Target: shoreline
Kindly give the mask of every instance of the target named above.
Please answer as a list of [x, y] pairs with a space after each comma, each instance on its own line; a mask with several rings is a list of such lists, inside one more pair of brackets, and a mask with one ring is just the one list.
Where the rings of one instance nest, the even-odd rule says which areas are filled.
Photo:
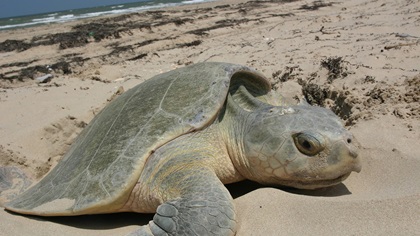
[[[244, 3], [247, 1], [235, 0], [225, 2], [216, 1], [200, 3], [188, 4], [179, 6], [159, 8], [156, 10], [143, 11], [136, 13], [117, 14], [106, 16], [101, 16], [56, 24], [35, 26], [33, 27], [0, 31], [0, 51], [7, 54], [15, 51], [24, 53], [29, 49], [38, 47], [51, 46], [60, 50], [71, 48], [78, 48], [89, 45], [94, 47], [103, 40], [118, 41], [119, 38], [123, 38], [122, 34], [132, 34], [132, 30], [148, 31], [152, 32], [152, 27], [157, 27], [174, 24], [176, 28], [187, 23], [192, 23], [194, 19], [186, 17], [183, 20], [176, 16], [165, 16], [166, 12], [170, 15], [175, 11], [183, 18], [184, 13], [191, 12], [189, 15], [194, 14], [194, 10], [201, 14], [202, 8], [206, 11], [216, 8], [234, 7], [239, 3]], [[65, 70], [70, 66], [67, 59], [58, 58], [49, 65], [36, 65], [35, 71], [29, 71], [29, 73], [34, 72], [40, 74], [46, 74], [48, 71], [44, 67], [60, 67], [62, 73], [66, 74]], [[11, 72], [6, 69], [6, 73], [0, 73], [0, 79], [8, 81], [28, 79], [28, 71], [18, 74], [13, 71]], [[12, 67], [16, 65], [24, 67], [28, 65], [35, 64], [38, 58], [30, 61], [24, 62], [14, 61], [0, 66], [3, 68]], [[180, 46], [191, 46], [195, 44], [199, 44], [199, 39]], [[220, 25], [220, 27], [234, 26], [234, 22]], [[194, 34], [205, 34], [206, 28], [203, 32], [191, 33]], [[149, 44], [153, 42], [146, 40], [143, 44]], [[131, 25], [125, 26], [127, 21]], [[12, 74], [11, 78], [6, 74]], [[70, 54], [63, 54], [64, 57]], [[121, 51], [121, 49], [115, 49]]]
[[[357, 0], [330, 2], [284, 1], [246, 1], [234, 0], [210, 2], [166, 8], [162, 10], [91, 18], [71, 22], [4, 31], [0, 31], [0, 110], [0, 166], [17, 166], [38, 180], [54, 167], [86, 124], [114, 97], [155, 75], [194, 63], [209, 61], [220, 61], [245, 65], [255, 68], [270, 79], [273, 87], [291, 101], [303, 96], [312, 104], [328, 107], [338, 114], [359, 143], [363, 168], [361, 173], [353, 174], [342, 184], [329, 188], [312, 191], [304, 191], [260, 186], [247, 181], [229, 186], [238, 212], [239, 235], [336, 235], [413, 235], [420, 231], [418, 220], [420, 205], [420, 149], [417, 144], [420, 137], [420, 69], [418, 65], [420, 45], [420, 26], [415, 14], [417, 7], [407, 2], [384, 1], [379, 3]], [[0, 208], [0, 235], [124, 235], [149, 221], [152, 216], [132, 213], [54, 218], [30, 217], [12, 214]], [[6, 39], [20, 41], [13, 50], [6, 51], [3, 43]], [[52, 78], [44, 83], [37, 82], [37, 78], [52, 73]]]
[[[157, 6], [153, 8], [130, 12], [116, 13], [102, 14], [97, 16], [85, 17], [61, 22], [41, 23], [26, 26], [5, 28], [6, 29], [0, 29], [0, 33], [3, 32], [18, 30], [26, 30], [35, 27], [49, 26], [62, 25], [70, 24], [71, 25], [80, 21], [91, 21], [96, 19], [117, 17], [123, 15], [132, 14], [136, 14], [149, 11], [154, 11], [176, 9], [183, 9], [183, 8], [187, 9], [199, 7], [199, 8], [208, 7], [212, 7], [220, 5], [228, 5], [237, 4], [242, 2], [246, 2], [246, 0], [232, 0], [224, 1], [216, 0], [212, 0], [208, 2], [185, 3], [175, 6]], [[42, 13], [30, 15], [18, 16], [16, 17], [27, 17], [45, 14], [53, 14], [57, 12], [51, 12], [49, 13]], [[72, 10], [65, 10], [59, 12], [66, 12]], [[80, 10], [79, 8], [74, 10]], [[5, 19], [9, 19], [9, 18], [2, 18]], [[10, 17], [11, 18], [15, 17]]]
[[[147, 11], [151, 11], [168, 8], [189, 5], [204, 4], [207, 2], [197, 1], [193, 1], [192, 3], [188, 3], [188, 1], [163, 3], [155, 5], [146, 4], [138, 2], [139, 3], [129, 3], [83, 8], [74, 9], [32, 14], [1, 18], [0, 19], [0, 31], [18, 29], [23, 29], [45, 25], [57, 24], [71, 22], [79, 20], [87, 20], [99, 17], [110, 17], [124, 14], [137, 13]], [[8, 25], [6, 21], [16, 21], [21, 23], [13, 25]], [[125, 4], [131, 6], [128, 8], [123, 8]], [[214, 2], [218, 0], [206, 0], [209, 2]], [[102, 11], [97, 11], [98, 9], [102, 9]], [[25, 21], [25, 19], [32, 21]]]

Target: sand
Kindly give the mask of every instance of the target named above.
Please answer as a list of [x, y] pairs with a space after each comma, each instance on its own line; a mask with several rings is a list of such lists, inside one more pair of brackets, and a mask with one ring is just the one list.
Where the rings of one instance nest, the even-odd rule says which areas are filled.
[[[363, 168], [361, 173], [354, 173], [339, 186], [313, 191], [302, 191], [260, 186], [248, 181], [229, 186], [234, 198], [239, 220], [238, 235], [419, 235], [420, 229], [420, 44], [420, 1], [385, 1], [339, 0], [334, 2], [316, 1], [220, 1], [115, 17], [107, 17], [0, 32], [0, 42], [17, 39], [7, 47], [2, 43], [0, 53], [0, 166], [18, 166], [38, 181], [56, 164], [80, 131], [113, 96], [157, 74], [193, 63], [208, 61], [221, 61], [242, 64], [256, 68], [272, 80], [273, 87], [291, 100], [303, 94], [311, 103], [331, 107], [340, 117], [359, 142]], [[0, 210], [0, 235], [123, 235], [148, 222], [152, 216], [132, 213], [70, 217], [43, 218], [23, 216]], [[83, 36], [93, 28], [79, 34], [68, 35], [77, 24], [87, 26], [100, 22], [104, 28], [93, 33], [96, 38]], [[50, 82], [39, 84], [34, 79], [47, 73], [55, 75]]]

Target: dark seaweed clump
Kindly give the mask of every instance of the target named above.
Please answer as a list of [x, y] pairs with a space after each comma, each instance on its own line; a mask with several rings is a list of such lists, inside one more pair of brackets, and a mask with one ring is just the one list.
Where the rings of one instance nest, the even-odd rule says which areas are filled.
[[321, 66], [327, 69], [328, 71], [328, 76], [327, 80], [330, 82], [331, 82], [336, 79], [341, 77], [342, 78], [346, 77], [348, 75], [347, 70], [343, 65], [342, 65], [344, 61], [343, 61], [342, 57], [331, 57], [321, 61]]
[[326, 102], [327, 98], [335, 102], [332, 104], [331, 110], [338, 116], [342, 119], [348, 121], [345, 125], [351, 125], [351, 119], [353, 114], [352, 110], [353, 106], [352, 101], [348, 99], [349, 94], [329, 89], [331, 88], [327, 86], [321, 86], [317, 84], [309, 82], [302, 84], [302, 92], [306, 100], [309, 104], [324, 107], [327, 105]]
[[59, 48], [62, 49], [78, 47], [83, 46], [92, 41], [98, 42], [106, 38], [120, 38], [123, 31], [130, 31], [125, 27], [120, 27], [120, 25], [115, 23], [101, 24], [103, 23], [92, 22], [94, 23], [82, 24], [74, 26], [70, 32], [66, 32], [33, 37], [29, 42], [22, 40], [7, 40], [0, 43], [0, 52], [10, 52], [15, 50], [19, 52], [24, 51], [32, 47], [43, 45], [50, 45], [59, 44]]
[[302, 5], [299, 9], [299, 10], [303, 10], [314, 11], [319, 9], [323, 7], [333, 6], [332, 5], [334, 4], [332, 3], [326, 3], [323, 1], [314, 1], [313, 3], [309, 5], [307, 4]]
[[307, 102], [312, 105], [324, 106], [324, 102], [327, 96], [327, 91], [326, 91], [318, 85], [313, 83], [307, 83], [302, 86], [302, 90], [303, 94], [304, 95]]
[[121, 32], [127, 31], [127, 29], [118, 25], [120, 24], [113, 23], [103, 24], [94, 22], [87, 24], [80, 24], [73, 27], [71, 32], [64, 33], [55, 35], [54, 40], [59, 44], [59, 48], [63, 49], [83, 46], [89, 43], [90, 38], [97, 42], [107, 38], [121, 38]]
[[69, 60], [60, 60], [60, 61], [50, 65], [40, 65], [32, 66], [21, 69], [14, 71], [10, 71], [0, 75], [0, 79], [12, 80], [16, 79], [20, 81], [24, 79], [29, 78], [33, 79], [37, 74], [47, 74], [53, 72], [63, 74], [69, 74], [73, 73], [72, 69], [72, 64], [83, 65], [84, 62], [90, 58], [74, 57]]
[[27, 43], [22, 40], [9, 40], [9, 39], [2, 42], [0, 44], [0, 52], [8, 52], [15, 51], [15, 50], [20, 52], [26, 50], [31, 47], [31, 43]]

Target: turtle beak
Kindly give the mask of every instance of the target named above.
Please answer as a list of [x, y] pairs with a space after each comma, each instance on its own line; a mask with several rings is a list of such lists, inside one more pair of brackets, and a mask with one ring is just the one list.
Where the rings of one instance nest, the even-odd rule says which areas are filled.
[[354, 165], [352, 171], [359, 173], [360, 173], [360, 172], [362, 168], [362, 166], [359, 159], [357, 159], [357, 161]]

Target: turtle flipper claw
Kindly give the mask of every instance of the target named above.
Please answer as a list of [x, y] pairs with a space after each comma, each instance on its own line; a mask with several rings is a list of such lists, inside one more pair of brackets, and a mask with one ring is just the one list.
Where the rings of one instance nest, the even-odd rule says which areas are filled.
[[176, 224], [173, 218], [178, 215], [178, 210], [172, 205], [165, 203], [158, 207], [156, 213], [153, 218], [153, 221], [150, 221], [148, 225], [142, 226], [140, 229], [133, 232], [126, 236], [161, 236], [176, 235]]
[[178, 214], [178, 210], [173, 205], [164, 203], [157, 208], [157, 213], [154, 215], [153, 222], [151, 222], [150, 227], [154, 235], [160, 235], [164, 232], [171, 233], [169, 234], [176, 232], [177, 228], [175, 220]]

